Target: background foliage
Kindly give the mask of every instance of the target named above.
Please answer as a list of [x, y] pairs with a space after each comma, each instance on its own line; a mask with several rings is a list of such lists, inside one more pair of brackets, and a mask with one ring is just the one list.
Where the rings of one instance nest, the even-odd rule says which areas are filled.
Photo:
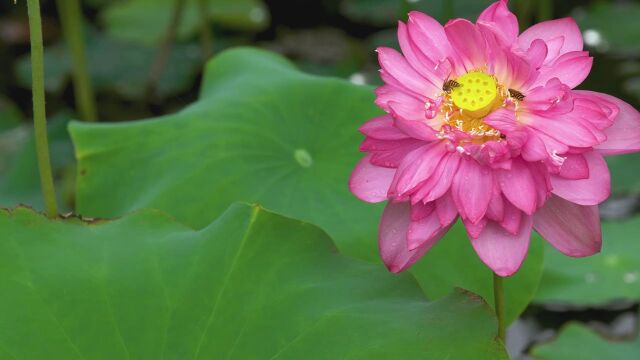
[[[25, 6], [0, 3], [0, 76], [0, 206], [13, 210], [0, 211], [0, 228], [6, 236], [0, 244], [0, 358], [30, 359], [49, 358], [270, 358], [375, 358], [506, 358], [505, 346], [495, 341], [496, 327], [492, 309], [491, 273], [474, 254], [459, 224], [406, 275], [389, 275], [377, 258], [376, 233], [381, 207], [361, 203], [348, 192], [346, 181], [359, 156], [357, 126], [381, 111], [374, 106], [372, 90], [379, 82], [374, 47], [396, 46], [395, 23], [413, 9], [424, 11], [443, 21], [456, 15], [473, 19], [491, 1], [443, 0], [185, 0], [184, 13], [168, 52], [161, 52], [175, 6], [174, 0], [86, 0], [82, 1], [90, 76], [97, 94], [100, 124], [87, 124], [75, 115], [71, 57], [61, 33], [55, 1], [43, 1], [47, 100], [53, 165], [59, 197], [65, 211], [73, 211], [87, 218], [109, 218], [118, 220], [48, 220], [18, 203], [42, 209], [31, 126], [30, 77]], [[543, 359], [603, 358], [635, 359], [640, 292], [639, 213], [640, 159], [636, 154], [608, 159], [614, 182], [612, 199], [602, 206], [604, 241], [602, 254], [586, 259], [567, 259], [536, 237], [522, 271], [506, 281], [508, 321], [513, 323], [507, 344], [512, 359], [528, 355]], [[637, 106], [640, 100], [639, 1], [572, 1], [554, 2], [512, 0], [510, 7], [519, 14], [522, 28], [547, 17], [574, 16], [581, 26], [587, 47], [596, 58], [592, 74], [582, 87], [614, 94]], [[155, 74], [152, 65], [165, 56], [165, 65]]]

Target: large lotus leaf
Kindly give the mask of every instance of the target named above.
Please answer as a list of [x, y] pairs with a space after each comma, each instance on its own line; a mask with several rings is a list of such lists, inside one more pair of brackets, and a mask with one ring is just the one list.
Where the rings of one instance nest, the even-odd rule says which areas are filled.
[[[145, 86], [149, 77], [149, 69], [157, 53], [157, 48], [112, 39], [88, 27], [87, 36], [87, 54], [90, 73], [94, 87], [98, 90], [109, 90], [129, 99], [139, 99], [145, 95]], [[178, 93], [187, 89], [191, 86], [202, 63], [201, 51], [198, 44], [178, 44], [173, 47], [167, 65], [157, 85], [157, 92], [158, 96], [164, 97]], [[68, 82], [72, 69], [72, 61], [67, 48], [62, 42], [45, 48], [45, 89], [50, 92], [60, 92]], [[28, 89], [31, 85], [31, 69], [30, 60], [27, 54], [19, 60], [16, 67], [17, 82]]]
[[[130, 0], [126, 1], [114, 2], [106, 7], [101, 14], [101, 20], [105, 24], [107, 32], [117, 38], [143, 43], [149, 45], [156, 45], [164, 37], [172, 16], [176, 0]], [[208, 0], [209, 15], [212, 21], [230, 28], [250, 30], [261, 30], [269, 23], [269, 15], [266, 6], [259, 0]], [[186, 39], [197, 33], [200, 28], [201, 14], [198, 0], [186, 0], [183, 14], [177, 32], [177, 39]]]
[[558, 337], [548, 344], [538, 345], [532, 349], [532, 354], [536, 359], [553, 360], [601, 360], [605, 359], [628, 360], [637, 360], [640, 349], [640, 337], [633, 342], [608, 341], [582, 325], [575, 323], [571, 323], [563, 327]]
[[[277, 212], [321, 226], [332, 236], [343, 253], [368, 260], [378, 260], [376, 241], [381, 206], [365, 204], [348, 192], [347, 184], [350, 173], [361, 156], [356, 150], [362, 138], [357, 129], [364, 121], [380, 113], [373, 104], [372, 88], [354, 85], [344, 80], [311, 76], [298, 71], [286, 60], [273, 54], [253, 49], [235, 49], [223, 53], [208, 63], [200, 100], [177, 114], [141, 122], [93, 125], [76, 122], [70, 127], [79, 163], [77, 210], [87, 216], [113, 217], [144, 207], [159, 208], [196, 227], [205, 226], [231, 203], [238, 200], [259, 203]], [[435, 274], [442, 289], [432, 294], [439, 296], [455, 287], [472, 288], [487, 299], [492, 291], [490, 271], [478, 261], [463, 233], [456, 231], [437, 246], [446, 249], [446, 258], [424, 262], [415, 270], [426, 289], [432, 290], [428, 274]], [[536, 290], [542, 259], [539, 251], [533, 253], [521, 276], [508, 281], [516, 283], [527, 278], [519, 292], [509, 292], [507, 303], [512, 304], [511, 318], [526, 306]]]
[[208, 224], [233, 202], [242, 201], [259, 203], [286, 215], [319, 225], [328, 231], [343, 251], [371, 259], [376, 258], [375, 241], [380, 207], [363, 203], [350, 194], [347, 183], [350, 171], [361, 156], [357, 151], [361, 136], [356, 129], [366, 120], [381, 113], [374, 105], [372, 88], [353, 85], [346, 81], [312, 76], [299, 72], [285, 59], [272, 53], [251, 49], [237, 49], [223, 53], [208, 64], [200, 99], [179, 113], [147, 121], [110, 124], [73, 123], [70, 128], [76, 149], [76, 157], [80, 161], [77, 206], [78, 213], [89, 216], [113, 217], [144, 207], [161, 208], [184, 222], [198, 228]]
[[[20, 204], [27, 204], [38, 209], [42, 209], [43, 205], [33, 131], [33, 126], [24, 125], [13, 129], [0, 133], [0, 206], [11, 207]], [[68, 193], [64, 191], [66, 184], [74, 179], [73, 165], [74, 161], [73, 150], [67, 130], [67, 125], [70, 118], [69, 114], [61, 113], [50, 118], [48, 129], [50, 154], [53, 172], [58, 190], [60, 210], [65, 211], [69, 208]]]
[[0, 247], [0, 353], [11, 359], [256, 359], [419, 359], [488, 359], [507, 358], [504, 349], [496, 340], [496, 322], [489, 307], [476, 296], [461, 291], [433, 303], [427, 302], [412, 277], [390, 275], [381, 267], [338, 255], [328, 235], [316, 227], [267, 212], [256, 206], [234, 205], [217, 220], [200, 231], [194, 231], [157, 212], [143, 211], [115, 221], [102, 221], [90, 224], [73, 219], [52, 221], [26, 208], [0, 212], [0, 228], [4, 235]]
[[590, 257], [577, 259], [566, 257], [548, 245], [544, 256], [546, 264], [538, 293], [534, 301], [541, 303], [550, 302], [559, 302], [583, 305], [601, 305], [614, 300], [624, 299], [634, 301], [640, 300], [640, 243], [640, 217], [620, 222], [607, 222], [603, 224], [603, 247], [601, 253]]

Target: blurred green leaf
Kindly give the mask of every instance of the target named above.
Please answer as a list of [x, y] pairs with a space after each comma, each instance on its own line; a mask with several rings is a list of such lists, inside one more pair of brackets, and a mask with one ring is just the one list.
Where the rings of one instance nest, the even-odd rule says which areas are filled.
[[593, 6], [575, 11], [573, 15], [583, 31], [584, 31], [586, 44], [591, 46], [596, 49], [603, 51], [609, 51], [620, 54], [629, 55], [636, 55], [640, 53], [640, 44], [637, 39], [640, 38], [640, 27], [637, 26], [637, 21], [640, 16], [640, 4], [631, 2], [596, 2]]
[[[105, 7], [100, 16], [109, 34], [119, 39], [137, 42], [149, 45], [157, 45], [164, 36], [174, 10], [174, 0], [127, 0], [113, 3]], [[256, 31], [264, 29], [269, 24], [269, 14], [265, 5], [259, 0], [208, 0], [211, 21], [229, 28]], [[196, 0], [188, 0], [176, 35], [179, 40], [185, 40], [195, 35], [199, 31], [201, 18], [199, 7]]]
[[[445, 237], [441, 240], [410, 270], [416, 277], [429, 298], [437, 298], [446, 295], [452, 290], [452, 286], [459, 286], [479, 294], [488, 302], [493, 304], [493, 272], [483, 264], [471, 246], [465, 230], [461, 222], [458, 222]], [[543, 270], [543, 243], [537, 239], [532, 239], [527, 257], [521, 269], [512, 277], [504, 279], [505, 297], [505, 312], [507, 323], [511, 323], [522, 313], [534, 297], [541, 279]]]
[[0, 96], [0, 132], [8, 130], [14, 128], [20, 124], [23, 119], [23, 115], [20, 110], [12, 101], [8, 99], [3, 96]]
[[608, 157], [607, 161], [611, 174], [612, 188], [612, 192], [617, 193], [622, 193], [627, 194], [631, 193], [635, 194], [640, 193], [640, 153], [633, 153], [625, 155]]
[[372, 50], [363, 47], [361, 42], [336, 28], [328, 27], [319, 27], [310, 29], [288, 29], [284, 28], [277, 31], [277, 38], [273, 41], [262, 44], [265, 48], [283, 55], [295, 62], [305, 72], [326, 76], [347, 77], [361, 70], [369, 53], [373, 54]]
[[121, 2], [127, 0], [84, 0], [84, 4], [85, 4], [92, 7], [97, 8], [107, 5], [111, 3]]
[[549, 343], [535, 346], [532, 350], [532, 355], [538, 359], [553, 360], [600, 360], [605, 359], [628, 360], [636, 360], [640, 351], [640, 339], [631, 342], [607, 341], [583, 325], [576, 323], [570, 323], [563, 327], [558, 337]]
[[624, 299], [638, 302], [640, 298], [640, 234], [640, 216], [632, 219], [620, 222], [603, 222], [603, 247], [601, 253], [587, 258], [571, 258], [563, 255], [548, 244], [545, 251], [545, 267], [540, 287], [535, 299], [537, 303], [557, 302], [581, 305], [603, 305], [614, 300]]
[[339, 255], [327, 235], [318, 228], [246, 205], [234, 205], [217, 220], [201, 231], [194, 231], [157, 212], [146, 211], [133, 214], [116, 221], [87, 224], [77, 220], [50, 220], [25, 208], [0, 212], [0, 228], [5, 236], [0, 245], [0, 340], [0, 355], [17, 359], [302, 359], [415, 359], [419, 358], [476, 359], [507, 359], [506, 352], [496, 339], [496, 320], [484, 301], [460, 291], [436, 302], [427, 303], [411, 276], [391, 276], [383, 268]]
[[[351, 171], [361, 156], [356, 150], [362, 138], [356, 129], [366, 120], [381, 113], [374, 105], [372, 88], [354, 85], [342, 80], [310, 76], [297, 71], [288, 61], [271, 53], [250, 49], [235, 49], [223, 53], [208, 63], [200, 100], [177, 114], [142, 122], [93, 125], [75, 122], [70, 127], [79, 162], [78, 211], [88, 216], [113, 217], [144, 207], [160, 208], [195, 227], [205, 226], [231, 203], [238, 200], [259, 203], [279, 213], [319, 225], [331, 235], [343, 253], [364, 259], [378, 261], [377, 230], [381, 206], [362, 203], [349, 192], [347, 185]], [[472, 288], [487, 298], [491, 296], [491, 272], [477, 258], [464, 234], [457, 230], [437, 246], [448, 254], [436, 261], [424, 260], [415, 272], [432, 297], [443, 296], [456, 286]], [[521, 275], [507, 281], [518, 292], [508, 292], [509, 316], [512, 320], [528, 303], [536, 289], [543, 257], [535, 248]]]
[[[342, 0], [340, 4], [341, 13], [345, 16], [357, 22], [372, 24], [378, 26], [382, 26], [395, 25], [399, 20], [406, 21], [406, 15], [409, 11], [414, 10], [423, 12], [443, 23], [447, 22], [451, 16], [458, 17], [467, 18], [474, 21], [481, 12], [495, 0]], [[452, 6], [453, 14], [449, 14], [449, 10], [447, 6]], [[453, 3], [449, 5], [444, 4], [448, 1]]]
[[[88, 30], [87, 35], [87, 53], [90, 73], [94, 87], [98, 90], [111, 90], [128, 99], [141, 99], [145, 94], [145, 89], [150, 69], [157, 52], [156, 48], [113, 40], [95, 30]], [[158, 84], [157, 94], [161, 97], [166, 97], [188, 89], [194, 82], [202, 63], [201, 48], [196, 44], [176, 44], [172, 50], [165, 70]], [[47, 47], [45, 51], [45, 87], [48, 92], [60, 92], [66, 85], [71, 73], [72, 62], [66, 47], [62, 42], [55, 45]], [[31, 87], [31, 67], [29, 57], [25, 56], [18, 61], [17, 68], [18, 83], [27, 88]]]
[[[12, 207], [19, 204], [25, 204], [38, 209], [43, 209], [40, 180], [35, 149], [35, 143], [32, 126], [24, 125], [17, 128], [0, 133], [0, 207]], [[74, 164], [73, 148], [67, 130], [67, 125], [71, 117], [64, 112], [50, 118], [48, 129], [51, 161], [55, 179], [59, 187], [69, 180], [67, 169]], [[68, 194], [60, 190], [58, 194], [62, 212], [69, 209]]]
[[340, 3], [340, 12], [345, 16], [354, 21], [381, 26], [385, 26], [394, 24], [403, 16], [402, 9], [408, 6], [408, 1], [404, 0], [342, 0]]

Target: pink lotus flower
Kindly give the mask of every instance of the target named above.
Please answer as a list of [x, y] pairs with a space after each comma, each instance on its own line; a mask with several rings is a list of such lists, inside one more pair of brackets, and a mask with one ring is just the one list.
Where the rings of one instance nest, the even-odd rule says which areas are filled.
[[390, 48], [378, 48], [383, 85], [376, 90], [376, 104], [389, 114], [370, 120], [359, 129], [366, 135], [360, 150], [368, 153], [357, 165], [350, 179], [350, 190], [367, 203], [389, 200], [382, 217], [379, 230], [379, 246], [382, 259], [391, 272], [399, 272], [408, 268], [436, 243], [460, 216], [472, 245], [482, 261], [500, 276], [510, 276], [518, 270], [527, 254], [532, 227], [565, 256], [580, 257], [592, 255], [601, 249], [601, 233], [598, 206], [610, 195], [610, 175], [603, 156], [640, 151], [640, 114], [624, 101], [608, 95], [589, 91], [574, 90], [589, 74], [593, 59], [584, 51], [581, 33], [573, 19], [567, 18], [539, 23], [520, 34], [517, 19], [507, 8], [507, 0], [493, 3], [482, 13], [475, 24], [465, 19], [453, 19], [444, 26], [421, 12], [410, 12], [408, 23], [399, 23], [398, 36], [402, 54]]

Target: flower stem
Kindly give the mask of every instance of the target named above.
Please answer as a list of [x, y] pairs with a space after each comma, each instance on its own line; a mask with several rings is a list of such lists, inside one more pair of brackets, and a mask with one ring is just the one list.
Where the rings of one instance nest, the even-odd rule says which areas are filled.
[[76, 106], [79, 112], [81, 118], [87, 121], [96, 121], [97, 117], [96, 102], [89, 74], [83, 31], [83, 19], [82, 12], [79, 0], [57, 0], [57, 5], [58, 11], [62, 25], [64, 36], [71, 53], [73, 66], [72, 75], [74, 87], [74, 93], [76, 100]]
[[505, 318], [504, 299], [503, 278], [498, 275], [494, 273], [493, 276], [493, 283], [495, 306], [495, 311], [497, 316], [498, 322], [498, 336], [505, 344], [506, 338]]
[[209, 2], [206, 0], [198, 0], [199, 10], [200, 14], [201, 30], [201, 42], [203, 57], [206, 61], [213, 55], [213, 51], [212, 47], [213, 39], [211, 32], [210, 16], [209, 7]]
[[54, 219], [58, 214], [56, 197], [51, 167], [47, 134], [46, 116], [45, 105], [43, 48], [42, 29], [39, 0], [27, 0], [30, 33], [31, 51], [32, 77], [32, 89], [34, 121], [36, 148], [39, 169], [41, 181], [41, 185], [47, 216]]

